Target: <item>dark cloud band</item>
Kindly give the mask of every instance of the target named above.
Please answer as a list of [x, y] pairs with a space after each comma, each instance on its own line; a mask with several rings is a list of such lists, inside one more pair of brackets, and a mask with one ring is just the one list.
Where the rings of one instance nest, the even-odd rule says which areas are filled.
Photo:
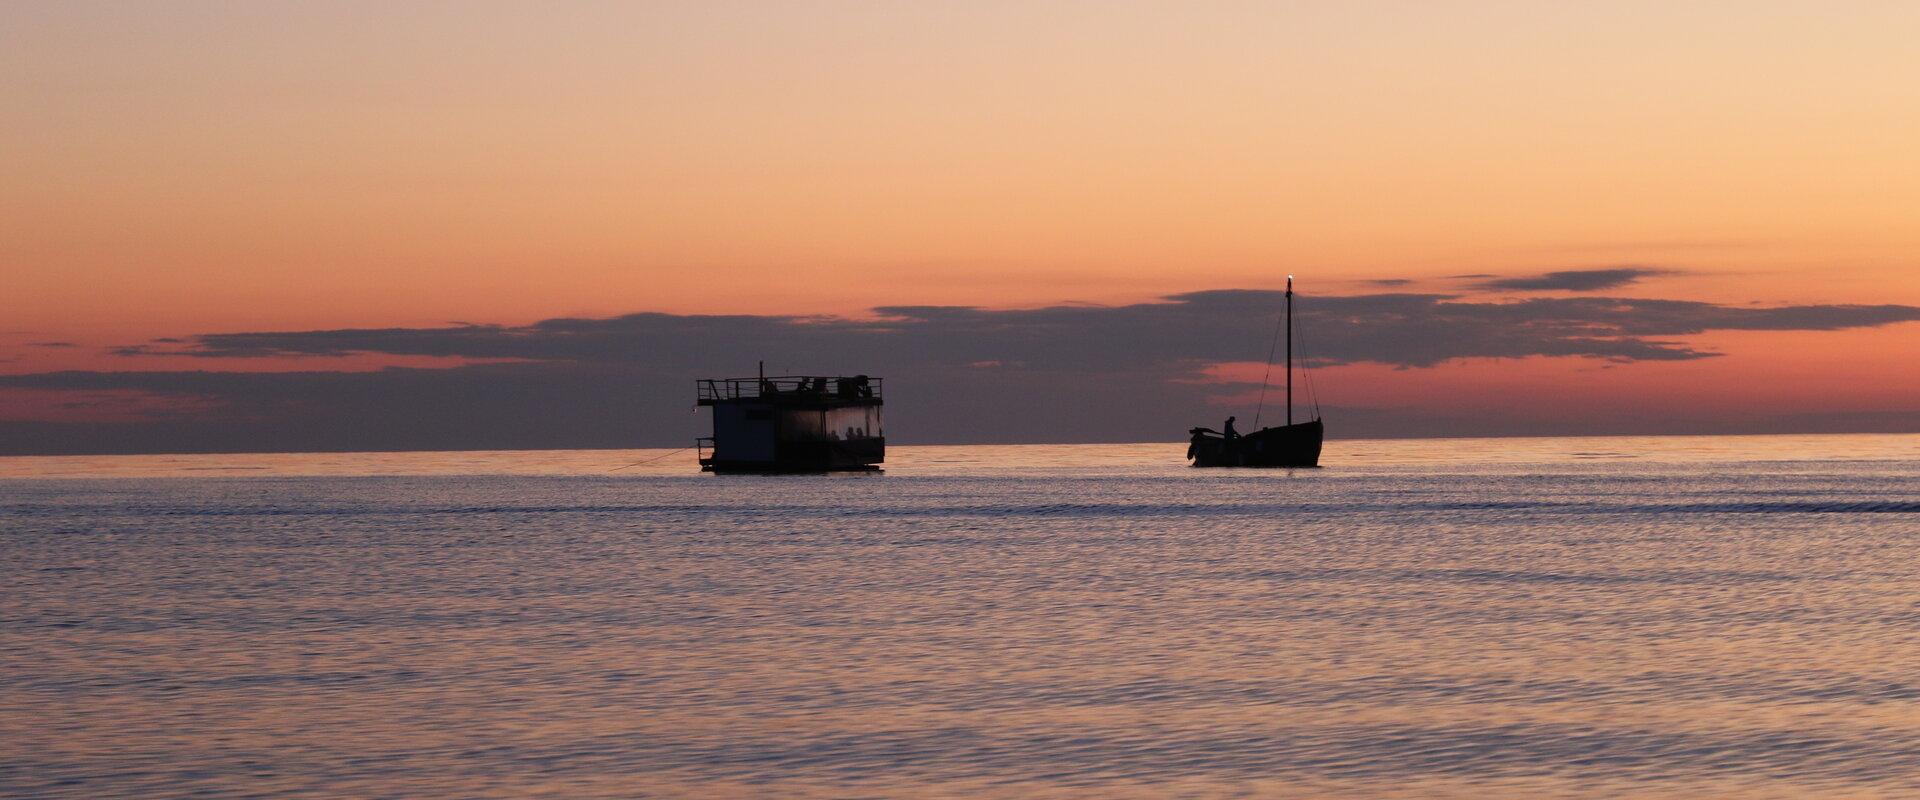
[[[1477, 288], [1492, 290], [1521, 291], [1563, 291], [1582, 292], [1607, 290], [1631, 284], [1647, 277], [1675, 274], [1676, 270], [1647, 267], [1616, 267], [1612, 268], [1556, 271], [1536, 276], [1491, 279], [1475, 284]], [[1466, 277], [1493, 277], [1489, 276], [1461, 276]]]
[[[194, 399], [185, 412], [158, 413], [150, 422], [94, 425], [16, 423], [1, 425], [0, 452], [85, 452], [619, 447], [678, 444], [699, 432], [689, 408], [693, 378], [748, 371], [763, 358], [774, 371], [864, 372], [889, 377], [890, 423], [911, 441], [1135, 441], [1162, 438], [1218, 411], [1207, 400], [1224, 388], [1191, 380], [1210, 364], [1263, 360], [1283, 296], [1267, 290], [1214, 290], [1170, 296], [1158, 302], [1109, 307], [1075, 305], [1017, 310], [943, 306], [883, 306], [868, 318], [638, 314], [602, 319], [560, 318], [523, 326], [459, 324], [442, 327], [205, 334], [125, 348], [125, 355], [172, 354], [219, 360], [297, 356], [442, 356], [488, 362], [441, 369], [395, 368], [364, 372], [88, 371], [0, 376], [0, 388], [129, 392]], [[1684, 336], [1723, 330], [1824, 331], [1920, 320], [1920, 307], [1897, 305], [1812, 305], [1758, 308], [1679, 300], [1558, 296], [1496, 303], [1442, 294], [1384, 293], [1297, 298], [1301, 351], [1316, 364], [1375, 363], [1415, 369], [1463, 358], [1581, 357], [1614, 361], [1684, 361], [1716, 355], [1685, 343]], [[1418, 433], [1404, 414], [1364, 430], [1358, 409], [1351, 433]], [[1540, 432], [1451, 426], [1452, 435]]]
[[[1133, 370], [1247, 359], [1271, 331], [1283, 295], [1267, 290], [1216, 290], [1174, 295], [1161, 302], [1109, 307], [1075, 305], [1013, 311], [947, 306], [894, 306], [875, 309], [873, 318], [640, 314], [600, 319], [558, 318], [525, 326], [461, 325], [441, 327], [206, 334], [177, 345], [141, 345], [118, 350], [125, 355], [170, 354], [214, 359], [371, 354], [565, 362], [599, 362], [702, 369], [769, 356], [799, 362], [876, 362], [890, 366], [962, 366], [989, 361], [1047, 369]], [[1410, 367], [1429, 366], [1456, 358], [1574, 356], [1624, 360], [1685, 360], [1713, 356], [1670, 339], [1718, 330], [1836, 330], [1920, 319], [1920, 308], [1900, 305], [1815, 305], [1755, 308], [1690, 301], [1594, 297], [1536, 298], [1513, 302], [1472, 301], [1445, 294], [1386, 293], [1298, 298], [1298, 328], [1321, 363], [1371, 362]]]

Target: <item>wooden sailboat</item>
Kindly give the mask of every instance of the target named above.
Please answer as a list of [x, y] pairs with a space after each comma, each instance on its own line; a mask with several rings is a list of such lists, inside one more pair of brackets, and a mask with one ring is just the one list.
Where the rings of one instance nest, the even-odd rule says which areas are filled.
[[1278, 427], [1267, 427], [1242, 435], [1233, 432], [1230, 423], [1225, 433], [1202, 427], [1190, 428], [1191, 437], [1187, 457], [1195, 467], [1317, 467], [1322, 446], [1324, 426], [1317, 413], [1312, 420], [1295, 424], [1293, 417], [1293, 363], [1292, 276], [1288, 276], [1285, 298], [1286, 368], [1286, 425]]

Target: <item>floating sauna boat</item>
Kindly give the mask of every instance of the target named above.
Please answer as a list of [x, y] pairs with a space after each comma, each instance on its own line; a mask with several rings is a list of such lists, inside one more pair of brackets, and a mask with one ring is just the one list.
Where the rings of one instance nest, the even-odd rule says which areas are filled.
[[760, 376], [751, 378], [703, 379], [697, 382], [697, 404], [712, 408], [713, 436], [696, 439], [701, 469], [717, 473], [814, 473], [836, 471], [876, 471], [884, 460], [885, 444], [882, 416], [882, 380], [865, 376]]
[[[1263, 428], [1241, 435], [1233, 432], [1230, 417], [1226, 432], [1203, 427], [1191, 428], [1187, 457], [1195, 467], [1317, 467], [1322, 447], [1324, 426], [1317, 413], [1311, 421], [1294, 424], [1293, 371], [1292, 275], [1287, 277], [1284, 324], [1286, 339], [1286, 422], [1284, 426]], [[1262, 396], [1267, 388], [1263, 381]]]

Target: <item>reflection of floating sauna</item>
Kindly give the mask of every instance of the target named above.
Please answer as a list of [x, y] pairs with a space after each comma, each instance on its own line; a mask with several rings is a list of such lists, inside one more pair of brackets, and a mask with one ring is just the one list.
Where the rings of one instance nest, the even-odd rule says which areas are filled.
[[814, 472], [877, 469], [884, 458], [881, 381], [867, 376], [763, 376], [752, 378], [703, 379], [697, 382], [697, 405], [712, 407], [713, 436], [697, 439], [701, 469], [716, 472]]

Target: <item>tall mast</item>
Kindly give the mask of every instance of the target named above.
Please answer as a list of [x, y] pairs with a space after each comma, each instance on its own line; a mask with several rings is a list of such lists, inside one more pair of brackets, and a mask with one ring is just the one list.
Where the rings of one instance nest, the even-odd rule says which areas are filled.
[[1286, 425], [1293, 425], [1293, 385], [1292, 362], [1293, 358], [1292, 341], [1293, 317], [1292, 318], [1293, 276], [1289, 274], [1285, 296], [1286, 320]]

